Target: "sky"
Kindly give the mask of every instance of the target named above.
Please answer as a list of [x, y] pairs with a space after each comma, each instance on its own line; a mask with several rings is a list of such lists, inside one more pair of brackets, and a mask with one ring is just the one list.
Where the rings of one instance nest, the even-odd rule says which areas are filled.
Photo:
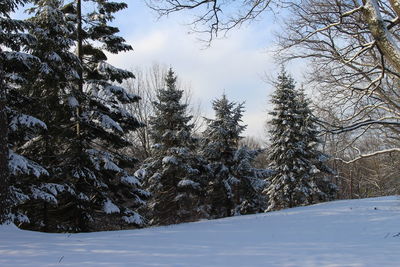
[[[189, 84], [193, 94], [193, 101], [201, 104], [203, 116], [212, 118], [213, 114], [211, 102], [225, 93], [230, 101], [245, 102], [245, 110], [243, 121], [247, 128], [244, 134], [262, 140], [266, 140], [264, 125], [268, 117], [267, 112], [272, 109], [269, 103], [270, 96], [274, 89], [270, 83], [266, 82], [267, 78], [276, 77], [280, 67], [274, 60], [273, 50], [274, 46], [274, 34], [280, 29], [275, 17], [270, 14], [266, 14], [256, 21], [239, 29], [232, 30], [225, 38], [214, 40], [208, 48], [199, 40], [200, 36], [191, 32], [188, 24], [192, 19], [193, 13], [182, 12], [173, 14], [168, 17], [158, 18], [157, 14], [145, 5], [145, 0], [130, 0], [126, 1], [128, 8], [117, 13], [113, 24], [121, 29], [120, 35], [126, 39], [129, 44], [133, 46], [134, 50], [116, 55], [109, 54], [109, 62], [118, 67], [128, 69], [147, 68], [156, 63], [172, 67], [183, 84]], [[291, 64], [287, 68], [297, 81], [302, 79], [302, 69], [299, 65]], [[83, 0], [84, 8], [90, 8], [89, 4]], [[16, 15], [22, 17], [21, 10]]]
[[[226, 38], [215, 40], [208, 48], [198, 40], [200, 36], [194, 33], [190, 34], [190, 28], [188, 24], [191, 20], [193, 14], [181, 13], [175, 13], [168, 17], [158, 18], [156, 13], [145, 5], [145, 1], [141, 0], [127, 1], [129, 8], [116, 14], [115, 26], [120, 27], [121, 34], [133, 47], [135, 51], [116, 55], [110, 55], [110, 62], [116, 66], [125, 68], [148, 67], [154, 63], [164, 64], [172, 67], [182, 81], [191, 85], [195, 100], [200, 101], [204, 116], [209, 117], [213, 116], [211, 101], [225, 93], [230, 100], [238, 102], [245, 102], [244, 124], [248, 125], [245, 134], [261, 139], [265, 139], [264, 123], [267, 118], [267, 113], [271, 108], [269, 104], [269, 97], [273, 90], [272, 86], [265, 81], [266, 76], [276, 76], [279, 65], [275, 64], [272, 51], [274, 44], [274, 32], [279, 30], [274, 18], [265, 17], [251, 24], [230, 32]], [[299, 76], [298, 71], [289, 67], [289, 72], [294, 72], [294, 77]]]

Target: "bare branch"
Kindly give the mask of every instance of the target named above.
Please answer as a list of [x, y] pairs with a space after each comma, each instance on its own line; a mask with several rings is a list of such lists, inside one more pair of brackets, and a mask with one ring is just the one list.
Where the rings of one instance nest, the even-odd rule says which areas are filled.
[[234, 0], [161, 0], [147, 0], [147, 5], [161, 16], [167, 16], [173, 13], [186, 10], [193, 11], [194, 18], [190, 23], [194, 32], [201, 34], [205, 34], [207, 43], [211, 43], [214, 38], [219, 36], [219, 32], [225, 34], [232, 29], [240, 27], [243, 23], [250, 22], [254, 20], [270, 7], [274, 0], [242, 0], [238, 1]]
[[359, 156], [349, 161], [346, 161], [340, 158], [335, 158], [338, 160], [346, 164], [350, 164], [362, 159], [373, 157], [378, 155], [391, 153], [396, 152], [400, 152], [400, 148], [393, 148], [389, 149], [383, 150], [373, 152], [373, 153], [359, 155]]

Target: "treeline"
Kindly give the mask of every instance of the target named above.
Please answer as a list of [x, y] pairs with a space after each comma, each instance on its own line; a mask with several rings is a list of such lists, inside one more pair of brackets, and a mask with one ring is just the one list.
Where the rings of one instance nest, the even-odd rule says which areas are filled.
[[[124, 88], [126, 80], [135, 77], [132, 72], [117, 68], [107, 63], [107, 54], [133, 50], [118, 33], [118, 28], [110, 25], [115, 13], [127, 7], [126, 3], [92, 0], [93, 7], [88, 14], [83, 12], [80, 1], [39, 0], [35, 1], [7, 0], [0, 4], [2, 27], [0, 38], [0, 79], [1, 83], [0, 120], [1, 133], [0, 168], [2, 189], [0, 193], [2, 222], [8, 220], [25, 229], [55, 232], [81, 232], [161, 225], [269, 211], [335, 199], [337, 189], [331, 182], [334, 173], [325, 163], [327, 156], [320, 152], [316, 120], [303, 93], [295, 89], [293, 80], [283, 70], [278, 78], [272, 102], [274, 106], [271, 124], [272, 145], [269, 154], [270, 165], [257, 168], [253, 165], [255, 158], [264, 151], [239, 145], [246, 126], [241, 121], [244, 110], [243, 104], [231, 102], [225, 95], [213, 102], [214, 118], [206, 120], [205, 130], [200, 134], [193, 134], [194, 124], [186, 103], [182, 99], [184, 92], [177, 87], [176, 76], [171, 68], [166, 74], [164, 86], [155, 91], [154, 112], [144, 124], [140, 119], [140, 97]], [[146, 128], [146, 154], [140, 160], [134, 157], [131, 133]], [[30, 18], [23, 21], [12, 19], [11, 13], [24, 3], [31, 3]]]
[[251, 1], [243, 0], [222, 2], [217, 0], [201, 1], [184, 0], [176, 1], [148, 0], [149, 6], [161, 16], [169, 17], [184, 12], [193, 16], [187, 22], [198, 37], [209, 43], [228, 32], [236, 29], [245, 23], [252, 24], [253, 22], [276, 16], [279, 28], [274, 39], [274, 48], [276, 59], [280, 62], [297, 62], [306, 70], [304, 84], [312, 93], [316, 112], [321, 119], [319, 123], [326, 133], [324, 137], [324, 148], [332, 157], [332, 167], [337, 171], [337, 180], [340, 198], [357, 198], [386, 195], [400, 194], [400, 183], [398, 167], [400, 160], [400, 105], [399, 84], [400, 62], [399, 35], [397, 19], [400, 15], [398, 1], [371, 0], [359, 1], [333, 1], [319, 0], [287, 1], [287, 5], [282, 5], [281, 1], [267, 0]]

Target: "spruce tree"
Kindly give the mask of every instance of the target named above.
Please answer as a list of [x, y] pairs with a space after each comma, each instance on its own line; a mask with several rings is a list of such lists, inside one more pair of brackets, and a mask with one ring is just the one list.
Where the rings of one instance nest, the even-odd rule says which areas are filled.
[[266, 209], [267, 201], [265, 195], [262, 193], [268, 184], [266, 180], [270, 175], [270, 170], [264, 169], [259, 169], [254, 167], [254, 162], [256, 158], [263, 151], [260, 149], [255, 150], [244, 146], [237, 149], [234, 156], [233, 164], [231, 168], [232, 174], [240, 180], [240, 182], [236, 187], [235, 197], [233, 214], [238, 215], [250, 214], [262, 212]]
[[[19, 141], [18, 145], [25, 154], [34, 155], [49, 171], [49, 176], [32, 179], [31, 175], [20, 176], [20, 182], [26, 201], [16, 206], [16, 212], [22, 212], [28, 216], [23, 227], [36, 230], [72, 232], [114, 229], [131, 226], [142, 226], [145, 220], [138, 212], [148, 194], [141, 187], [141, 182], [127, 171], [134, 166], [135, 159], [122, 154], [121, 150], [130, 144], [125, 137], [126, 133], [142, 125], [135, 117], [125, 111], [124, 105], [133, 103], [139, 100], [138, 96], [127, 93], [124, 88], [118, 85], [126, 78], [133, 77], [132, 73], [109, 65], [103, 49], [113, 53], [133, 49], [124, 43], [123, 38], [114, 35], [119, 29], [107, 25], [113, 18], [113, 13], [125, 8], [127, 4], [104, 1], [96, 1], [96, 11], [82, 16], [83, 28], [78, 32], [78, 10], [75, 1], [63, 6], [63, 1], [55, 0], [38, 0], [30, 10], [33, 16], [29, 21], [33, 26], [29, 32], [38, 40], [27, 48], [42, 62], [39, 66], [29, 72], [30, 85], [23, 88], [25, 93], [34, 96], [38, 105], [29, 108], [41, 119], [46, 122], [48, 130], [37, 135], [33, 141], [26, 144]], [[81, 54], [75, 55], [72, 49], [79, 43], [86, 44]]]
[[241, 119], [243, 111], [243, 104], [230, 103], [224, 94], [221, 99], [218, 99], [213, 102], [213, 108], [215, 112], [215, 119], [206, 119], [207, 123], [207, 128], [203, 134], [203, 141], [202, 154], [208, 162], [207, 168], [210, 172], [207, 196], [210, 209], [209, 213], [212, 218], [216, 218], [249, 213], [257, 212], [261, 210], [264, 202], [261, 192], [265, 183], [263, 180], [258, 178], [256, 170], [252, 167], [251, 162], [257, 153], [245, 147], [239, 148], [239, 142], [241, 138], [241, 134], [247, 126], [241, 125]]
[[193, 116], [187, 115], [187, 105], [181, 103], [183, 91], [176, 88], [176, 77], [171, 68], [166, 77], [166, 88], [158, 90], [157, 95], [157, 102], [154, 103], [155, 107], [155, 115], [150, 118], [150, 127], [149, 132], [153, 144], [152, 146], [153, 150], [152, 155], [137, 172], [137, 175], [142, 177], [145, 181], [146, 188], [152, 195], [148, 203], [148, 217], [151, 218], [150, 224], [157, 225], [164, 225], [184, 222], [193, 221], [205, 216], [202, 204], [203, 184], [202, 176], [203, 170], [201, 170], [202, 162], [193, 152], [195, 144], [195, 140], [192, 136], [192, 132], [193, 126], [190, 122]]
[[33, 7], [28, 10], [32, 17], [27, 21], [34, 26], [29, 31], [31, 35], [35, 37], [36, 41], [26, 47], [30, 53], [40, 59], [42, 63], [28, 73], [27, 78], [30, 82], [20, 90], [25, 94], [34, 97], [36, 104], [26, 105], [35, 116], [46, 123], [47, 130], [40, 133], [29, 143], [21, 141], [16, 143], [21, 151], [28, 156], [33, 157], [51, 173], [46, 177], [34, 177], [30, 175], [20, 175], [16, 184], [30, 201], [24, 201], [15, 207], [14, 214], [24, 214], [27, 218], [21, 227], [29, 229], [48, 231], [66, 231], [73, 228], [71, 220], [76, 220], [60, 214], [68, 215], [71, 208], [67, 207], [77, 195], [74, 181], [66, 175], [64, 166], [68, 159], [66, 151], [71, 150], [73, 141], [75, 137], [72, 121], [75, 109], [74, 84], [79, 77], [77, 71], [80, 65], [78, 57], [71, 51], [75, 43], [70, 36], [74, 33], [75, 25], [67, 21], [64, 14], [61, 10], [63, 1], [55, 0], [39, 0], [33, 2]]
[[321, 152], [319, 149], [322, 143], [319, 137], [321, 134], [317, 126], [318, 119], [314, 116], [311, 108], [310, 107], [311, 101], [306, 96], [303, 89], [297, 91], [298, 109], [302, 119], [301, 132], [304, 138], [305, 146], [308, 152], [308, 161], [310, 162], [309, 169], [311, 184], [313, 190], [311, 202], [313, 203], [334, 200], [337, 195], [337, 187], [331, 180], [335, 173], [326, 163], [329, 158], [329, 156]]
[[275, 93], [272, 96], [272, 102], [275, 108], [270, 113], [273, 117], [270, 122], [271, 130], [271, 152], [269, 157], [274, 174], [272, 178], [269, 186], [266, 190], [269, 200], [267, 211], [294, 207], [302, 205], [307, 205], [315, 202], [314, 196], [320, 191], [316, 182], [315, 174], [319, 172], [315, 164], [318, 160], [316, 150], [316, 146], [318, 145], [317, 134], [307, 102], [301, 100], [302, 96], [295, 90], [294, 80], [283, 70], [278, 77]]
[[119, 28], [108, 25], [113, 21], [115, 13], [127, 7], [126, 3], [103, 0], [92, 0], [94, 7], [93, 11], [83, 14], [79, 4], [72, 3], [62, 8], [66, 15], [76, 26], [74, 37], [76, 42], [81, 68], [78, 72], [79, 78], [74, 91], [75, 98], [73, 102], [76, 106], [76, 141], [69, 155], [70, 160], [66, 166], [71, 179], [75, 179], [75, 186], [80, 195], [76, 200], [76, 207], [71, 216], [80, 218], [78, 224], [79, 230], [87, 230], [106, 229], [129, 226], [142, 226], [145, 220], [137, 211], [144, 205], [147, 192], [141, 189], [141, 182], [127, 171], [134, 166], [136, 159], [123, 154], [122, 149], [132, 144], [125, 138], [128, 132], [143, 126], [131, 113], [127, 112], [124, 106], [140, 100], [139, 96], [127, 93], [121, 85], [125, 79], [135, 78], [132, 72], [117, 68], [107, 63], [107, 57], [105, 51], [115, 54], [133, 49], [122, 37], [118, 36]]
[[[30, 1], [21, 0], [6, 0], [0, 2], [0, 18], [1, 22], [0, 37], [0, 146], [0, 223], [8, 219], [16, 219], [9, 216], [12, 208], [20, 201], [24, 201], [25, 197], [15, 185], [16, 175], [23, 174], [34, 174], [35, 176], [46, 175], [47, 171], [43, 167], [36, 163], [15, 152], [14, 136], [18, 136], [22, 140], [28, 141], [35, 137], [39, 132], [48, 128], [43, 122], [29, 115], [30, 110], [25, 106], [32, 105], [35, 101], [28, 95], [23, 95], [20, 89], [23, 85], [29, 83], [26, 78], [25, 74], [40, 63], [39, 59], [24, 51], [25, 48], [36, 41], [34, 37], [25, 31], [31, 27], [29, 23], [22, 21], [13, 19], [9, 16], [20, 6]], [[17, 216], [22, 220], [24, 220], [23, 216]]]

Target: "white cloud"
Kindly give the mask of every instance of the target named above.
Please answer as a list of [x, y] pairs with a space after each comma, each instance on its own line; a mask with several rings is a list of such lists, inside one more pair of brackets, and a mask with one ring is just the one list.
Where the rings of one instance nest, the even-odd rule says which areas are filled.
[[268, 98], [272, 90], [271, 86], [265, 83], [262, 78], [266, 72], [276, 73], [277, 69], [271, 53], [266, 53], [267, 49], [262, 46], [258, 47], [254, 44], [258, 34], [256, 30], [249, 28], [233, 32], [229, 38], [214, 41], [211, 47], [204, 49], [204, 44], [197, 41], [195, 36], [187, 34], [188, 27], [168, 22], [156, 26], [152, 25], [147, 32], [143, 31], [139, 34], [126, 37], [127, 41], [134, 46], [134, 52], [111, 55], [110, 59], [112, 63], [125, 68], [132, 68], [138, 66], [146, 67], [155, 62], [171, 65], [182, 80], [190, 83], [195, 97], [201, 100], [206, 116], [212, 116], [211, 100], [220, 97], [223, 92], [227, 94], [229, 99], [239, 102], [245, 101], [246, 113], [244, 117], [244, 123], [248, 126], [245, 134], [255, 136], [262, 137], [268, 102]]
[[168, 37], [163, 32], [159, 31], [155, 31], [141, 39], [134, 43], [135, 49], [134, 48], [136, 54], [137, 53], [144, 55], [150, 55], [161, 54], [166, 46], [167, 45]]

